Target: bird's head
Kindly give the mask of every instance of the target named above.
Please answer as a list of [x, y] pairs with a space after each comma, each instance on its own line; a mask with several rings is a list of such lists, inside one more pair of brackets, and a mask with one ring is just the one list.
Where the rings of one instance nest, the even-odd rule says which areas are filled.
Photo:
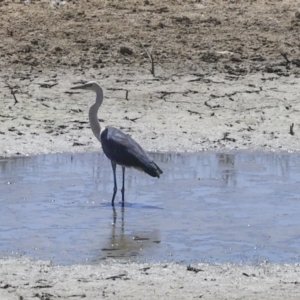
[[96, 92], [100, 89], [101, 89], [100, 85], [96, 82], [93, 81], [89, 82], [88, 82], [82, 85], [72, 87], [71, 89], [76, 89], [91, 90]]

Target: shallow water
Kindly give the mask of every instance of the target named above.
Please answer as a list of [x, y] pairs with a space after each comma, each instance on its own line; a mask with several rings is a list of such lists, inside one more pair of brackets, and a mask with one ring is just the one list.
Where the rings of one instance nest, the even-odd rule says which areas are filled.
[[[0, 159], [0, 252], [1, 256], [12, 255], [24, 255], [35, 258], [50, 259], [56, 264], [95, 263], [111, 257], [134, 261], [172, 261], [189, 263], [198, 261], [217, 262], [234, 262], [257, 263], [262, 261], [279, 262], [298, 262], [300, 257], [300, 154], [249, 152], [236, 152], [224, 153], [204, 152], [196, 154], [157, 153], [152, 155], [165, 174], [159, 179], [152, 178], [135, 170], [126, 170], [126, 201], [124, 209], [120, 204], [121, 192], [117, 193], [115, 211], [110, 204], [113, 187], [112, 173], [110, 162], [100, 153], [47, 155], [32, 157], [4, 158]], [[121, 186], [121, 171], [118, 167], [118, 181]]]

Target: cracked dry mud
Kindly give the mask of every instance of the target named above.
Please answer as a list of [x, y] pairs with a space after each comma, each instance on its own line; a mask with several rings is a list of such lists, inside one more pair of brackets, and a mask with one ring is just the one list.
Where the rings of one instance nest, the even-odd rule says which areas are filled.
[[[106, 98], [99, 112], [99, 118], [102, 124], [119, 127], [139, 141], [147, 150], [158, 151], [196, 151], [208, 149], [264, 149], [297, 151], [299, 147], [299, 78], [293, 75], [288, 77], [272, 76], [268, 74], [255, 73], [239, 78], [221, 74], [201, 76], [186, 74], [155, 78], [143, 71], [133, 75], [128, 67], [103, 69], [100, 73], [94, 70], [87, 70], [84, 76], [77, 70], [46, 71], [40, 74], [31, 72], [28, 78], [19, 79], [28, 71], [14, 71], [9, 80], [9, 88], [6, 81], [0, 82], [2, 98], [2, 107], [0, 115], [2, 147], [0, 153], [3, 156], [72, 151], [76, 152], [99, 151], [100, 147], [97, 140], [91, 135], [87, 115], [89, 105], [94, 101], [95, 94], [86, 92], [71, 92], [70, 87], [81, 80], [95, 78], [104, 86]], [[16, 104], [11, 89], [17, 100]], [[8, 69], [5, 73], [4, 77], [9, 73]]]
[[[300, 147], [299, 132], [300, 60], [300, 2], [292, 0], [256, 1], [215, 0], [181, 1], [108, 1], [15, 1], [1, 0], [0, 5], [0, 97], [0, 137], [1, 141], [0, 156], [7, 156], [72, 151], [76, 152], [99, 151], [100, 147], [90, 132], [87, 111], [94, 98], [93, 93], [73, 93], [69, 88], [78, 82], [96, 79], [104, 87], [106, 98], [98, 116], [103, 124], [119, 127], [139, 141], [147, 150], [172, 151], [197, 151], [207, 149], [260, 149], [298, 151]], [[224, 295], [231, 299], [299, 299], [299, 265], [238, 266], [234, 265], [199, 265], [204, 272], [189, 272], [182, 266], [168, 264], [166, 268], [162, 265], [111, 264], [96, 266], [53, 267], [44, 262], [32, 262], [21, 258], [2, 260], [0, 267], [0, 299], [67, 299], [107, 297], [117, 299], [127, 297], [133, 299], [146, 298], [187, 299], [197, 297], [205, 299], [224, 299]], [[144, 267], [151, 268], [147, 273], [139, 271]], [[125, 274], [122, 278], [104, 279]], [[154, 64], [149, 59], [150, 53]]]

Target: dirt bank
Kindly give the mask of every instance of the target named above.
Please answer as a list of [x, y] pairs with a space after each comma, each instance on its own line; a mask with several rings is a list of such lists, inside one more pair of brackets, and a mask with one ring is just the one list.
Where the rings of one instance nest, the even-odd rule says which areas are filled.
[[2, 260], [0, 268], [1, 275], [0, 296], [4, 299], [79, 299], [83, 298], [90, 299], [100, 299], [104, 298], [113, 299], [156, 299], [160, 298], [169, 299], [266, 299], [281, 299], [285, 297], [289, 299], [299, 299], [300, 294], [299, 283], [299, 266], [285, 265], [271, 265], [265, 264], [255, 267], [239, 265], [223, 264], [217, 265], [199, 264], [191, 266], [184, 266], [176, 264], [138, 264], [134, 263], [128, 264], [122, 264], [118, 262], [113, 262], [104, 265], [90, 266], [72, 266], [66, 267], [52, 266], [50, 262], [32, 262], [26, 259]]

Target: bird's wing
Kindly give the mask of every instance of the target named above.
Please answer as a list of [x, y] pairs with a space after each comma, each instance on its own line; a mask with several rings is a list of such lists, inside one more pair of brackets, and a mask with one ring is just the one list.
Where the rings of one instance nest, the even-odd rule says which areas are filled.
[[162, 172], [159, 168], [153, 161], [146, 153], [139, 144], [128, 135], [124, 133], [120, 130], [113, 127], [107, 127], [101, 134], [101, 141], [103, 150], [107, 157], [118, 164], [127, 167], [133, 167], [144, 171], [150, 175], [155, 177], [159, 177]]

